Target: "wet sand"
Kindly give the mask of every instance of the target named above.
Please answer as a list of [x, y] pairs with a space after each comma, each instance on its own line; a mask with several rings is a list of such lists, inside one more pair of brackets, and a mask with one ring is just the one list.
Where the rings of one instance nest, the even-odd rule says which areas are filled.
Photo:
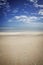
[[30, 35], [32, 34], [25, 34], [27, 35], [22, 34], [18, 35], [17, 34], [15, 35], [0, 35], [0, 65], [43, 65], [43, 34], [35, 35], [36, 34]]

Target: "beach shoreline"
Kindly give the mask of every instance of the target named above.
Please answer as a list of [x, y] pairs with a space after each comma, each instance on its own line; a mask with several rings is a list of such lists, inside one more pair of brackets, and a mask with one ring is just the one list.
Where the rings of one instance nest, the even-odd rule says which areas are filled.
[[23, 32], [0, 32], [0, 35], [41, 35], [39, 34], [43, 35], [43, 32], [34, 32], [27, 31]]

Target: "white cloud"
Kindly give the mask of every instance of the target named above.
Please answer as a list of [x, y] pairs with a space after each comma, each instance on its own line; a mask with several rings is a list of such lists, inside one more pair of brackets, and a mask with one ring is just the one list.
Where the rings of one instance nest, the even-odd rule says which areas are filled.
[[19, 15], [21, 16], [15, 16], [16, 19], [23, 18], [27, 18], [27, 16], [23, 15]]
[[22, 15], [18, 16], [15, 16], [15, 18], [19, 21], [26, 23], [31, 23], [37, 20], [37, 17], [35, 16], [31, 16]]
[[39, 1], [37, 0], [29, 0], [32, 2], [37, 3]]
[[40, 9], [38, 14], [43, 15], [43, 9]]
[[34, 3], [34, 6], [37, 7], [43, 8], [43, 5], [40, 5], [36, 3]]
[[43, 8], [43, 5], [39, 4], [38, 3], [39, 0], [30, 0], [30, 2], [33, 2], [34, 6], [37, 7]]
[[31, 20], [34, 20], [32, 19], [36, 20], [38, 18], [35, 16], [30, 17]]
[[37, 5], [42, 8], [43, 8], [43, 5]]

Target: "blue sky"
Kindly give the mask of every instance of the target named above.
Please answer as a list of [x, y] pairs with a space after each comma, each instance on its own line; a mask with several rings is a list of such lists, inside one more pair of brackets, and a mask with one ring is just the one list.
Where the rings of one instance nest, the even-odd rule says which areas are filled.
[[43, 0], [0, 0], [0, 27], [5, 27], [12, 28], [10, 27], [17, 28], [27, 28], [25, 27], [30, 28], [31, 28], [35, 29], [33, 28], [38, 29], [42, 29], [43, 31]]

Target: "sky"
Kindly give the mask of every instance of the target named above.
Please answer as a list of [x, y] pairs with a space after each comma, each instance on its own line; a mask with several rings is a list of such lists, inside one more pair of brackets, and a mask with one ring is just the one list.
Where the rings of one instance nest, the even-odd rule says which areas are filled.
[[43, 32], [43, 0], [0, 0], [0, 30], [3, 29], [8, 29], [6, 28], [11, 29], [18, 29], [16, 30], [21, 29], [22, 29], [25, 30], [23, 29], [30, 30], [28, 29], [35, 30], [42, 30]]

